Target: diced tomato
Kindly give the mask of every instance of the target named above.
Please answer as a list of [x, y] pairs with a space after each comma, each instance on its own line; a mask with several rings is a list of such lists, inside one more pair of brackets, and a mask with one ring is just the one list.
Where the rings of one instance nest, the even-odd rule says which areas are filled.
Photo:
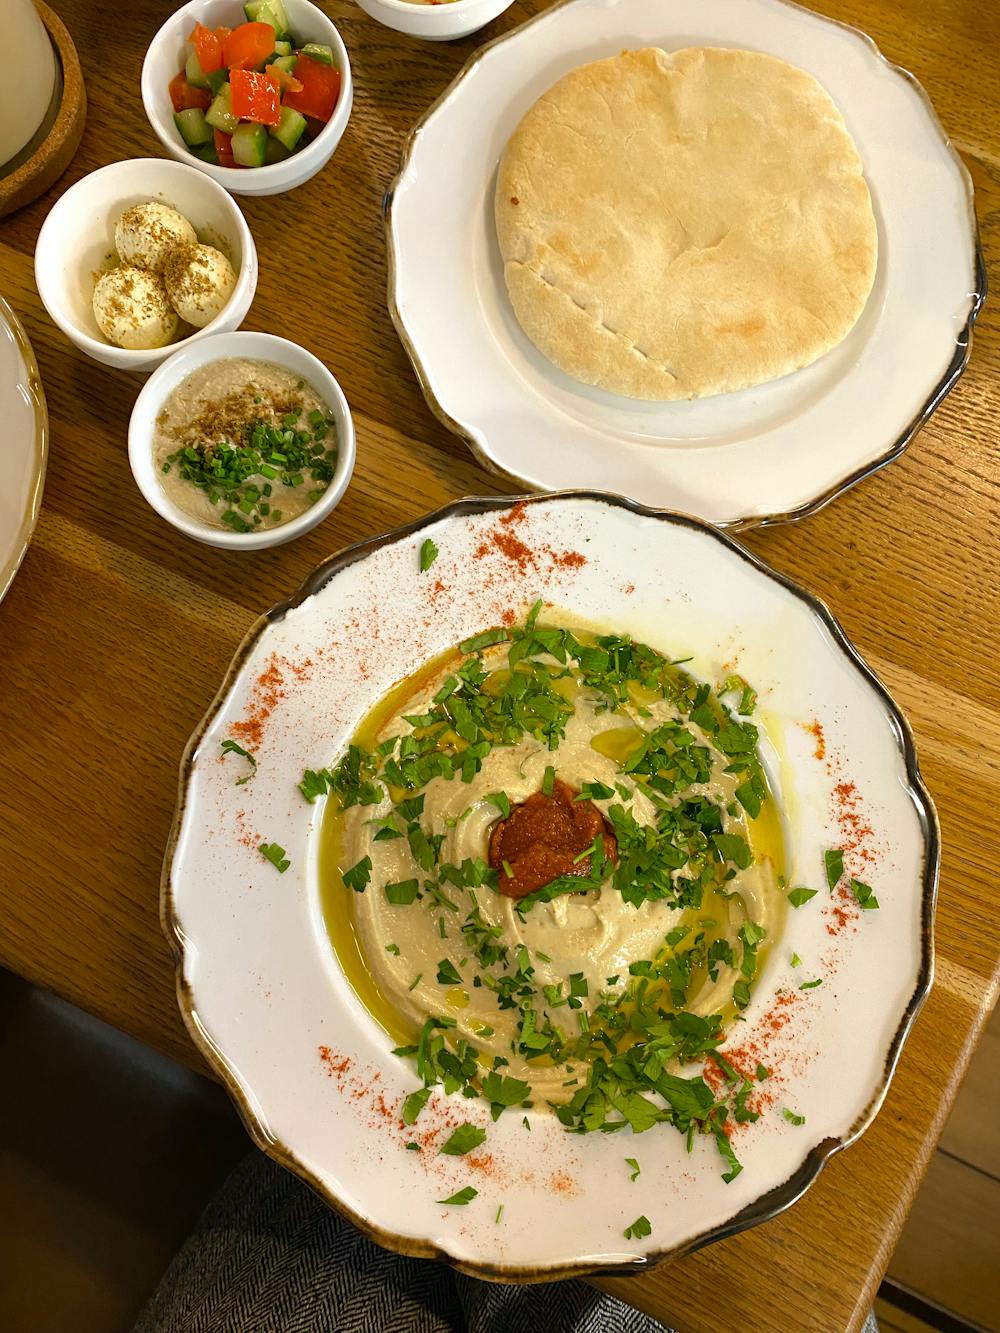
[[196, 108], [207, 110], [211, 103], [212, 97], [210, 90], [195, 87], [188, 82], [183, 72], [179, 72], [170, 82], [168, 88], [174, 111], [178, 112], [188, 109]]
[[269, 126], [278, 126], [281, 111], [278, 87], [265, 73], [234, 68], [230, 75], [230, 82], [233, 114], [242, 120], [247, 120]]
[[341, 83], [340, 70], [300, 54], [296, 60], [295, 77], [303, 86], [300, 92], [287, 91], [284, 98], [285, 105], [324, 122], [329, 121], [339, 98]]
[[259, 22], [249, 22], [236, 27], [225, 40], [223, 48], [223, 62], [228, 69], [248, 69], [258, 66], [262, 66], [267, 57], [273, 53], [275, 44], [275, 29], [270, 24]]
[[280, 94], [286, 91], [302, 92], [303, 84], [287, 71], [272, 64], [265, 68], [264, 73], [268, 80], [272, 82]]
[[219, 160], [220, 166], [234, 167], [235, 163], [232, 151], [231, 136], [217, 129], [214, 129], [214, 144]]
[[194, 47], [202, 73], [207, 75], [218, 70], [222, 67], [222, 53], [223, 45], [218, 36], [214, 31], [197, 22], [190, 39]]
[[226, 39], [230, 36], [232, 30], [230, 27], [220, 26], [214, 29], [216, 35], [221, 43], [224, 43]]

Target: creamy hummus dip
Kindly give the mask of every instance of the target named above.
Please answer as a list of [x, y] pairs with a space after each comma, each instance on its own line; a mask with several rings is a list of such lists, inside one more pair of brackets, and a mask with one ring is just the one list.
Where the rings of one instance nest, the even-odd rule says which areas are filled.
[[301, 514], [320, 498], [333, 476], [337, 457], [335, 425], [327, 406], [310, 384], [279, 365], [241, 358], [228, 358], [205, 364], [185, 378], [167, 398], [157, 418], [152, 448], [162, 487], [170, 500], [187, 514], [214, 527], [242, 532], [284, 524]]
[[[470, 1088], [497, 1106], [550, 1104], [568, 1127], [584, 1130], [625, 1119], [637, 1130], [659, 1120], [718, 1133], [708, 1086], [677, 1073], [712, 1052], [749, 998], [765, 950], [780, 932], [785, 910], [780, 821], [757, 754], [757, 728], [724, 705], [723, 697], [643, 645], [618, 637], [537, 625], [538, 607], [524, 626], [485, 632], [403, 682], [369, 715], [341, 763], [302, 782], [306, 796], [330, 792], [324, 823], [327, 918], [340, 957], [361, 998], [415, 1058], [426, 1087]], [[745, 711], [753, 693], [739, 680]]]

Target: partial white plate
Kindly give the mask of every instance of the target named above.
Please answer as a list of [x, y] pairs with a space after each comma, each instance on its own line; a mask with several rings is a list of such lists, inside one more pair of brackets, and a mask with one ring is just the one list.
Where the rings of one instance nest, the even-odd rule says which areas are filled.
[[10, 306], [0, 297], [0, 450], [5, 480], [0, 492], [0, 601], [9, 588], [26, 550], [36, 522], [41, 502], [47, 455], [47, 411], [37, 364], [27, 336]]
[[[886, 61], [865, 34], [780, 0], [566, 0], [479, 51], [413, 131], [386, 203], [390, 312], [432, 409], [445, 425], [465, 438], [482, 463], [535, 489], [583, 486], [612, 490], [649, 504], [682, 510], [721, 525], [747, 526], [804, 517], [897, 456], [961, 373], [969, 356], [972, 323], [985, 293], [985, 273], [979, 253], [971, 180], [918, 83], [909, 74]], [[781, 57], [815, 75], [840, 107], [862, 157], [878, 224], [879, 260], [873, 293], [857, 325], [840, 345], [807, 369], [754, 389], [687, 403], [653, 404], [633, 401], [579, 384], [542, 357], [521, 331], [508, 302], [492, 216], [496, 168], [510, 134], [533, 102], [564, 73], [585, 62], [648, 44], [673, 50], [700, 44], [751, 49]]]
[[[865, 1129], [881, 1103], [906, 1032], [930, 986], [938, 834], [906, 723], [824, 607], [716, 529], [686, 517], [649, 511], [617, 497], [571, 493], [530, 498], [519, 511], [517, 533], [536, 559], [512, 564], [496, 541], [511, 500], [467, 500], [400, 531], [349, 549], [317, 568], [292, 599], [264, 616], [250, 633], [182, 763], [180, 803], [164, 866], [162, 917], [178, 961], [178, 998], [191, 1035], [225, 1081], [256, 1141], [380, 1243], [407, 1254], [442, 1258], [474, 1274], [522, 1281], [598, 1270], [635, 1271], [770, 1217], [800, 1196], [830, 1155]], [[316, 857], [321, 811], [295, 790], [304, 770], [335, 762], [363, 716], [389, 688], [434, 655], [513, 610], [524, 613], [539, 595], [573, 618], [634, 634], [713, 681], [735, 668], [758, 688], [767, 763], [784, 811], [791, 883], [811, 885], [820, 894], [789, 917], [733, 1042], [762, 1041], [761, 1056], [772, 1068], [773, 1109], [738, 1133], [743, 1172], [727, 1187], [714, 1144], [700, 1139], [688, 1157], [682, 1136], [664, 1124], [642, 1135], [569, 1135], [550, 1114], [532, 1111], [530, 1134], [511, 1112], [491, 1126], [485, 1104], [458, 1099], [460, 1116], [488, 1127], [488, 1163], [477, 1174], [466, 1160], [436, 1155], [457, 1104], [435, 1093], [417, 1125], [432, 1140], [419, 1155], [404, 1146], [415, 1134], [398, 1120], [402, 1098], [417, 1086], [416, 1073], [353, 993], [328, 939], [320, 910]], [[865, 913], [829, 897], [823, 878], [823, 850], [844, 845], [846, 829], [857, 843], [846, 869], [872, 885], [882, 908]], [[235, 721], [259, 722], [254, 778], [237, 787], [246, 762], [220, 750]], [[260, 841], [280, 843], [292, 863], [282, 875], [256, 851]], [[480, 1195], [466, 1208], [443, 1208], [434, 1202], [471, 1182]], [[418, 574], [418, 550], [429, 535], [441, 551], [429, 574]], [[641, 1213], [653, 1224], [649, 1239], [626, 1241], [622, 1230]], [[578, 568], [554, 558], [570, 549], [586, 554]], [[632, 1185], [623, 1159], [634, 1154], [642, 1176]], [[779, 1114], [784, 1106], [807, 1119], [795, 1126]]]

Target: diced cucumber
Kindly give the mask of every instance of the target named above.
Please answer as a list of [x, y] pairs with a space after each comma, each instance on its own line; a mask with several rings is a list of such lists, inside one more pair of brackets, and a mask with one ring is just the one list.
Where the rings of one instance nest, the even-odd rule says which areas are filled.
[[314, 43], [308, 43], [301, 48], [300, 54], [304, 55], [312, 59], [329, 66], [333, 66], [334, 60], [332, 49], [329, 45]]
[[187, 58], [185, 66], [185, 76], [188, 83], [195, 87], [208, 88], [210, 83], [202, 71], [196, 52], [192, 50]]
[[191, 148], [191, 152], [198, 158], [203, 161], [210, 164], [216, 165], [220, 164], [218, 154], [213, 143], [207, 143]]
[[296, 110], [287, 106], [282, 106], [279, 124], [271, 128], [269, 132], [270, 136], [285, 147], [289, 153], [294, 151], [306, 127], [306, 122], [304, 116]]
[[292, 55], [292, 47], [291, 42], [287, 41], [276, 40], [275, 45], [275, 54], [280, 57]]
[[239, 124], [232, 134], [231, 144], [234, 160], [240, 165], [246, 167], [260, 167], [265, 163], [268, 134], [264, 126], [256, 123], [244, 122]]
[[193, 148], [211, 142], [213, 138], [213, 129], [207, 122], [204, 112], [198, 108], [191, 108], [175, 113], [174, 117], [175, 123], [186, 145]]
[[272, 62], [275, 67], [287, 73], [291, 74], [294, 70], [297, 60], [297, 56], [290, 54], [290, 55], [279, 57]]
[[232, 113], [231, 90], [229, 83], [224, 83], [205, 114], [206, 122], [214, 128], [231, 135], [239, 125], [239, 119]]
[[265, 159], [265, 165], [271, 165], [286, 160], [290, 155], [288, 148], [279, 140], [269, 135], [266, 148]]
[[252, 22], [264, 22], [270, 24], [275, 30], [276, 36], [281, 36], [289, 31], [289, 23], [284, 7], [283, 0], [249, 0], [244, 6], [244, 12], [248, 20]]
[[218, 93], [221, 87], [227, 80], [227, 71], [221, 68], [208, 74], [203, 73], [196, 53], [192, 51], [188, 57], [185, 66], [185, 76], [189, 84], [195, 87], [209, 89], [214, 95]]

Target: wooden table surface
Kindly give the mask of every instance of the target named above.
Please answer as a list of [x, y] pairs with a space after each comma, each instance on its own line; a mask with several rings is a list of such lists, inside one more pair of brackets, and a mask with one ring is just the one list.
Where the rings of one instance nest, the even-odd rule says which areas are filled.
[[[356, 417], [359, 465], [344, 501], [328, 522], [287, 547], [258, 553], [223, 553], [186, 540], [152, 514], [133, 483], [126, 459], [126, 426], [139, 379], [100, 366], [76, 353], [43, 313], [33, 282], [32, 251], [44, 215], [62, 187], [112, 159], [160, 153], [138, 97], [139, 70], [147, 41], [174, 6], [162, 0], [111, 5], [55, 0], [82, 57], [90, 101], [88, 128], [72, 169], [47, 197], [0, 224], [0, 291], [18, 311], [37, 352], [51, 413], [51, 449], [44, 505], [32, 546], [0, 613], [0, 962], [194, 1067], [200, 1065], [175, 1006], [172, 963], [156, 914], [160, 861], [174, 803], [177, 761], [244, 631], [261, 610], [288, 593], [317, 561], [344, 545], [409, 520], [455, 497], [500, 489], [429, 412], [387, 316], [380, 202], [398, 164], [401, 138], [477, 46], [477, 38], [440, 46], [393, 34], [342, 0], [326, 4], [348, 44], [356, 81], [354, 113], [336, 157], [318, 177], [289, 196], [241, 201], [260, 252], [260, 286], [246, 327], [285, 333], [315, 351], [338, 376]], [[1000, 952], [994, 815], [1000, 801], [997, 485], [1000, 438], [1000, 335], [995, 307], [986, 304], [968, 372], [903, 458], [806, 522], [747, 536], [754, 551], [825, 598], [909, 716], [944, 829], [936, 985], [908, 1043], [884, 1110], [862, 1141], [834, 1159], [805, 1198], [779, 1219], [647, 1276], [605, 1285], [686, 1333], [709, 1329], [855, 1330], [871, 1301], [996, 991]], [[868, 30], [886, 54], [920, 78], [973, 174], [986, 259], [997, 259], [1000, 238], [1000, 9], [972, 0], [821, 0], [824, 11]], [[487, 33], [503, 31], [542, 7], [540, 0], [519, 0]]]

